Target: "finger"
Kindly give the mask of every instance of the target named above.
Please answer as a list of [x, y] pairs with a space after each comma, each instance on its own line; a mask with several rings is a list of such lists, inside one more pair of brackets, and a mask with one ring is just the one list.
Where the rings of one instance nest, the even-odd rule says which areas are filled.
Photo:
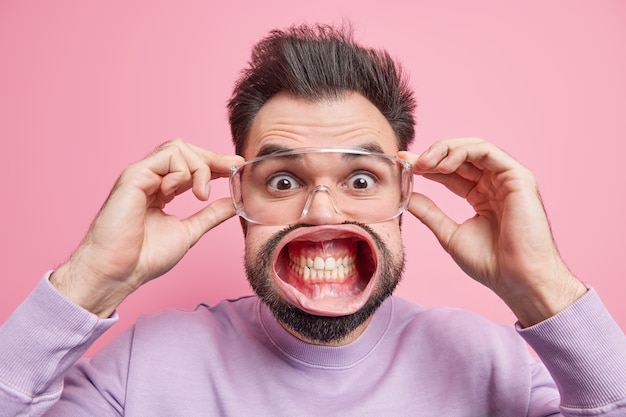
[[400, 159], [407, 161], [412, 164], [415, 169], [415, 165], [420, 155], [407, 151], [399, 151], [396, 156]]
[[229, 176], [231, 167], [240, 164], [244, 162], [244, 158], [238, 155], [230, 155], [212, 152], [189, 143], [188, 145], [191, 149], [200, 156], [205, 163], [210, 167], [212, 179]]
[[443, 174], [437, 173], [433, 174], [427, 173], [429, 174], [422, 174], [422, 177], [441, 184], [454, 193], [462, 198], [466, 198], [472, 190], [476, 187], [477, 183], [474, 181], [466, 179], [456, 173], [450, 174]]
[[457, 138], [438, 141], [432, 144], [426, 151], [421, 154], [415, 164], [419, 169], [425, 172], [437, 170], [441, 172], [442, 163], [448, 159], [452, 150], [460, 148], [464, 146], [479, 144], [484, 142], [482, 139], [473, 137], [468, 138]]
[[483, 143], [464, 146], [452, 149], [449, 153], [448, 158], [440, 164], [440, 168], [441, 172], [454, 171], [462, 164], [468, 162], [482, 170], [489, 170], [497, 173], [513, 169], [518, 168], [519, 164], [511, 157], [503, 151], [490, 143], [484, 142]]
[[243, 163], [243, 157], [236, 155], [226, 155], [215, 153], [185, 142], [177, 139], [165, 143], [140, 163], [145, 165], [157, 177], [150, 180], [157, 183], [157, 189], [146, 193], [151, 194], [159, 190], [163, 196], [158, 199], [162, 203], [169, 203], [173, 197], [187, 191], [191, 188], [195, 196], [199, 199], [205, 201], [209, 198], [210, 190], [210, 181], [217, 178], [228, 177], [231, 166]]
[[[483, 171], [478, 168], [472, 164], [468, 163], [464, 163], [466, 164], [461, 164], [455, 172], [457, 174], [461, 177], [468, 180], [476, 182], [482, 177]], [[417, 160], [419, 159], [420, 155], [414, 154], [407, 151], [400, 151], [397, 156], [401, 159], [405, 160], [409, 162], [413, 165], [413, 172], [416, 174], [424, 174], [430, 172], [421, 170], [416, 164]], [[430, 173], [437, 173], [440, 171], [434, 170], [435, 171]]]
[[480, 170], [489, 170], [495, 172], [502, 172], [522, 167], [519, 163], [510, 156], [493, 144], [478, 139], [472, 140], [471, 138], [466, 140], [451, 140], [438, 142], [421, 155], [417, 162], [418, 166], [424, 168], [435, 169], [440, 172], [445, 173], [455, 172], [460, 167], [464, 164], [469, 164], [473, 165]]
[[457, 223], [443, 212], [433, 201], [424, 195], [419, 193], [413, 193], [410, 200], [408, 210], [425, 225], [432, 231], [444, 249], [448, 249], [448, 243], [451, 237], [459, 227]]
[[197, 198], [204, 201], [208, 199], [210, 190], [208, 185], [211, 179], [211, 170], [208, 163], [204, 160], [203, 155], [199, 154], [192, 145], [180, 140], [176, 140], [170, 143], [174, 148], [174, 156], [179, 152], [189, 172], [188, 182], [181, 191], [185, 191], [191, 187], [192, 191]]
[[190, 239], [190, 246], [193, 246], [203, 235], [216, 226], [235, 215], [235, 210], [231, 201], [230, 198], [222, 198], [217, 200], [216, 200], [188, 218], [183, 220], [183, 223], [187, 226]]
[[161, 192], [164, 196], [177, 195], [186, 191], [191, 187], [192, 175], [194, 171], [198, 177], [198, 170], [201, 176], [201, 168], [196, 166], [190, 168], [190, 163], [185, 156], [180, 148], [176, 147], [171, 147], [163, 152], [163, 156], [155, 154], [155, 158], [159, 158], [158, 163], [155, 167], [157, 169], [156, 173], [161, 175], [162, 179], [160, 188]]
[[196, 181], [194, 179], [194, 193], [202, 200], [207, 200], [211, 190], [210, 180], [227, 177], [229, 176], [231, 167], [238, 165], [244, 162], [243, 156], [235, 155], [230, 155], [215, 153], [191, 144], [187, 144], [190, 149], [209, 167], [209, 179], [203, 178]]
[[[154, 202], [153, 200], [163, 200], [165, 196], [174, 196], [174, 193], [180, 188], [180, 184], [188, 180], [189, 176], [188, 170], [182, 162], [180, 158], [164, 152], [155, 152], [142, 160], [129, 166], [122, 172], [110, 194], [107, 201], [115, 195], [120, 188], [127, 190], [121, 194], [127, 196], [136, 194], [133, 193], [129, 194], [129, 190], [140, 191], [146, 200]], [[170, 175], [166, 180], [165, 177], [169, 174]]]
[[[442, 174], [435, 170], [435, 172], [422, 172], [419, 168], [414, 165], [414, 173], [420, 175], [425, 178], [439, 183], [445, 186], [450, 190], [461, 197], [466, 198], [467, 196], [476, 185], [483, 175], [483, 171], [470, 164], [462, 164], [456, 171], [450, 174]], [[399, 158], [412, 163], [416, 162], [420, 156], [406, 151], [402, 151], [397, 154]]]
[[169, 154], [170, 159], [168, 168], [162, 167], [161, 171], [168, 170], [163, 179], [163, 193], [175, 191], [175, 195], [187, 191], [190, 187], [197, 198], [204, 201], [209, 198], [210, 190], [210, 180], [228, 176], [231, 166], [244, 162], [242, 157], [235, 155], [226, 155], [215, 153], [177, 139], [167, 143], [161, 147], [160, 152], [165, 152]]

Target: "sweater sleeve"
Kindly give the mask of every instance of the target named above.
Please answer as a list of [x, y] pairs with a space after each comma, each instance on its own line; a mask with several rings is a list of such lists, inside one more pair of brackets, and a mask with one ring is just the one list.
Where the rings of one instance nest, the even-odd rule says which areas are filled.
[[43, 278], [27, 298], [0, 328], [0, 416], [40, 416], [53, 406], [62, 394], [64, 375], [85, 352], [93, 342], [117, 320], [117, 314], [108, 319], [101, 319], [72, 303], [53, 288], [48, 279], [50, 271]]
[[626, 337], [603, 305], [595, 290], [590, 289], [586, 295], [562, 312], [536, 325], [524, 329], [518, 324], [517, 329], [520, 334], [540, 357], [552, 376], [558, 387], [561, 397], [560, 409], [563, 416], [626, 416]]

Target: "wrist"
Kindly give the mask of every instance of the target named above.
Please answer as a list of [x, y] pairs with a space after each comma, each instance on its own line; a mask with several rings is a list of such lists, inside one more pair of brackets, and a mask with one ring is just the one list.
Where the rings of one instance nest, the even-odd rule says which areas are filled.
[[75, 304], [84, 309], [102, 318], [107, 318], [111, 316], [117, 307], [131, 292], [118, 283], [114, 283], [98, 277], [94, 274], [76, 264], [72, 259], [66, 263], [62, 265], [50, 275], [49, 280], [58, 292]]
[[579, 300], [588, 290], [584, 284], [570, 273], [567, 271], [556, 277], [553, 276], [549, 279], [542, 281], [542, 284], [530, 287], [520, 288], [514, 291], [509, 291], [500, 296], [516, 316], [522, 327], [529, 327], [539, 323], [561, 312]]

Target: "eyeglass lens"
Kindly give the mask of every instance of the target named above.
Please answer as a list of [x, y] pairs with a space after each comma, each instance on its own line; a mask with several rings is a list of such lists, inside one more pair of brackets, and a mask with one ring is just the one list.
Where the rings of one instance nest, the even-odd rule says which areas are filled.
[[315, 210], [329, 210], [347, 220], [369, 223], [384, 221], [397, 216], [405, 209], [412, 186], [412, 174], [408, 165], [397, 159], [381, 154], [358, 152], [326, 151], [292, 152], [254, 159], [239, 166], [231, 177], [231, 191], [237, 213], [249, 221], [262, 224], [287, 225], [302, 221]]

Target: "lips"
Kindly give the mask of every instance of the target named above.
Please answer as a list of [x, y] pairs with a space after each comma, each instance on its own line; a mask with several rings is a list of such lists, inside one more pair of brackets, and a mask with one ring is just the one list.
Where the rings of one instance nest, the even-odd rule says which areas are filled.
[[373, 240], [363, 229], [354, 225], [301, 227], [288, 234], [280, 241], [272, 261], [274, 282], [283, 295], [290, 303], [311, 314], [326, 316], [340, 316], [354, 313], [363, 307], [368, 300], [375, 286], [378, 274], [377, 250]]

